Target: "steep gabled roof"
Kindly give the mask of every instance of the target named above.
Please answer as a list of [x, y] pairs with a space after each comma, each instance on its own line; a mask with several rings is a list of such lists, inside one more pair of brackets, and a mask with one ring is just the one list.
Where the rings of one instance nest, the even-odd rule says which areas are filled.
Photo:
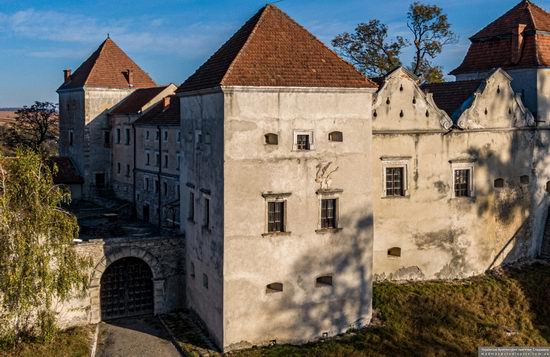
[[457, 112], [473, 94], [475, 92], [479, 89], [483, 81], [481, 80], [471, 80], [467, 81], [461, 81], [440, 83], [426, 84], [421, 87], [426, 93], [432, 93], [434, 101], [438, 107], [446, 112], [453, 121], [455, 121], [457, 117]]
[[[524, 68], [544, 66], [550, 65], [550, 19], [550, 14], [530, 1], [522, 0], [519, 4], [494, 21], [470, 38], [472, 43], [462, 64], [450, 73], [454, 75], [475, 72], [482, 72], [497, 68]], [[514, 36], [518, 36], [518, 29], [520, 25], [525, 26], [520, 34], [523, 42], [520, 48], [513, 48], [518, 43], [514, 41]]]
[[331, 87], [354, 88], [376, 88], [376, 86], [353, 67], [342, 59], [306, 30], [274, 5], [267, 5], [246, 22], [220, 49], [180, 86], [178, 93], [225, 86], [269, 86], [292, 87]]
[[[166, 126], [179, 125], [180, 123], [180, 104], [179, 99], [176, 95], [172, 95], [165, 98], [155, 105], [145, 113], [137, 119], [134, 123], [136, 125], [168, 125]], [[167, 106], [165, 100], [170, 101]]]
[[144, 106], [152, 100], [165, 89], [168, 87], [164, 86], [162, 87], [157, 87], [137, 89], [128, 96], [119, 104], [115, 108], [110, 111], [110, 114], [136, 114], [140, 112]]
[[[120, 49], [112, 39], [107, 38], [99, 47], [70, 77], [65, 83], [60, 86], [58, 90], [78, 88], [85, 87], [114, 88], [119, 89], [155, 87], [156, 83], [151, 79], [149, 75], [140, 68], [124, 51]], [[132, 73], [132, 86], [130, 86], [129, 79], [127, 73], [129, 69]]]

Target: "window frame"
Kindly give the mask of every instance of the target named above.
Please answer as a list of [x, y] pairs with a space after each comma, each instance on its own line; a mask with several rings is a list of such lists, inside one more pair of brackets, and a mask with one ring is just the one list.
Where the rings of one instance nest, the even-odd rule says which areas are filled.
[[[342, 231], [342, 227], [340, 225], [340, 214], [343, 189], [321, 189], [316, 192], [319, 201], [318, 208], [318, 222], [317, 226], [316, 233], [333, 233], [337, 232]], [[323, 227], [323, 200], [335, 200], [334, 219], [335, 227]]]
[[[264, 221], [265, 223], [263, 236], [278, 235], [288, 235], [291, 233], [289, 229], [288, 214], [288, 199], [291, 195], [291, 193], [273, 193], [270, 192], [262, 194], [265, 200], [265, 216]], [[283, 204], [282, 221], [282, 231], [270, 231], [269, 214], [270, 214], [269, 207], [272, 203]]]
[[[300, 152], [304, 152], [313, 151], [315, 150], [315, 146], [314, 131], [312, 130], [295, 130], [293, 134], [293, 151]], [[299, 149], [298, 146], [298, 137], [301, 136], [308, 136], [309, 144], [309, 149]]]
[[[451, 162], [451, 192], [452, 198], [462, 199], [475, 198], [474, 169], [475, 163], [470, 161], [466, 162], [461, 161], [459, 162]], [[456, 171], [469, 170], [468, 181], [468, 196], [456, 196]]]
[[[338, 130], [334, 130], [334, 131], [329, 132], [328, 137], [329, 142], [342, 143], [344, 140], [343, 136], [343, 132]], [[340, 140], [335, 140], [338, 139]], [[338, 137], [335, 137], [336, 136]]]
[[[382, 157], [382, 198], [394, 199], [405, 198], [409, 197], [409, 173], [410, 157]], [[403, 195], [388, 195], [387, 178], [387, 169], [395, 169], [400, 167], [403, 171], [402, 178]]]
[[120, 128], [116, 128], [116, 144], [120, 144], [121, 142], [121, 130]]

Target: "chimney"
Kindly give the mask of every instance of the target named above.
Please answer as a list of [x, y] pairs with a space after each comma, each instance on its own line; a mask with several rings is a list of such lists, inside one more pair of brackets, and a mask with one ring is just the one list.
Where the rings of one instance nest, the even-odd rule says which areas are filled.
[[512, 64], [516, 64], [520, 61], [522, 53], [523, 46], [524, 40], [524, 31], [527, 25], [523, 24], [518, 24], [517, 28], [513, 29], [512, 40], [512, 59], [511, 57]]
[[72, 73], [72, 70], [70, 68], [63, 70], [64, 74], [64, 83], [65, 83], [69, 80]]
[[169, 107], [170, 106], [171, 98], [170, 96], [167, 96], [163, 98], [163, 108], [165, 109]]
[[129, 87], [133, 87], [134, 86], [133, 79], [133, 71], [131, 69], [127, 69], [127, 82], [128, 80]]

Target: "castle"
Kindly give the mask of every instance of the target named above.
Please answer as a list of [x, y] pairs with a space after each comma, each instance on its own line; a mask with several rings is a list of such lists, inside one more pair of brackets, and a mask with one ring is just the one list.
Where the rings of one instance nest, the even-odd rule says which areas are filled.
[[108, 194], [131, 204], [135, 216], [142, 221], [178, 230], [182, 235], [86, 240], [77, 248], [96, 259], [88, 295], [74, 303], [69, 323], [86, 323], [143, 312], [161, 313], [186, 307], [198, 314], [215, 343], [224, 351], [274, 341], [307, 341], [369, 324], [372, 313], [372, 280], [456, 279], [474, 275], [503, 264], [550, 254], [550, 243], [544, 239], [550, 184], [549, 148], [550, 140], [550, 49], [550, 15], [529, 1], [524, 1], [470, 38], [472, 44], [462, 64], [452, 72], [458, 81], [426, 85], [402, 67], [375, 82], [366, 78], [274, 5], [267, 5], [252, 17], [182, 85], [159, 86], [109, 38], [73, 73], [67, 69], [59, 92], [61, 173], [76, 199], [93, 200]]

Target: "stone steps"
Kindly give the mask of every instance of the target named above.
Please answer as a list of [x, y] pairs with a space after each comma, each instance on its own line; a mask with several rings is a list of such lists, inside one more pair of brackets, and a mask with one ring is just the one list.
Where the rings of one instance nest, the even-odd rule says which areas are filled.
[[203, 356], [207, 357], [214, 356], [222, 356], [215, 347], [208, 337], [207, 333], [201, 329], [200, 325], [194, 321], [190, 313], [183, 312], [175, 312], [160, 316], [161, 320], [170, 333], [174, 341], [184, 355], [193, 356]]

